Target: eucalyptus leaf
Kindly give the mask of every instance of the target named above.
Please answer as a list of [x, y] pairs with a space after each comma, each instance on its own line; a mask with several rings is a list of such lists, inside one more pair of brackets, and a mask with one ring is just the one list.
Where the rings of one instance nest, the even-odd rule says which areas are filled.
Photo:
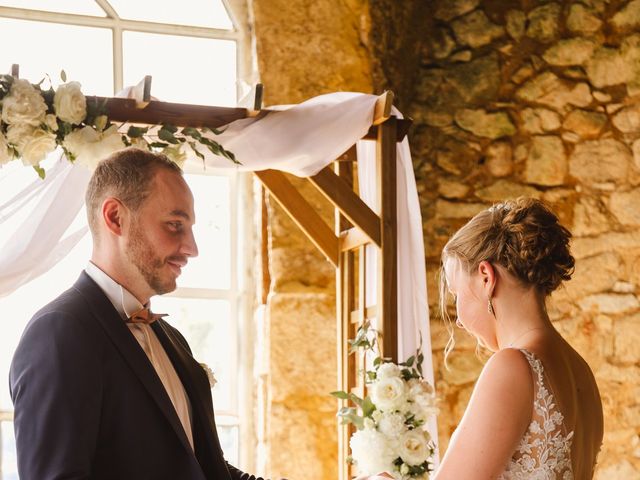
[[173, 132], [162, 127], [158, 132], [158, 137], [161, 141], [162, 140], [171, 144], [177, 144], [179, 143], [177, 139], [175, 137]]
[[38, 165], [34, 165], [33, 168], [37, 173], [40, 178], [44, 180], [45, 176], [45, 170], [41, 167]]
[[67, 76], [65, 71], [63, 68], [60, 73], [60, 77], [63, 82], [67, 82]]
[[141, 127], [133, 126], [134, 125], [130, 126], [127, 132], [127, 136], [131, 138], [139, 138], [146, 134], [148, 132], [149, 128], [150, 127]]
[[347, 392], [341, 391], [334, 391], [329, 394], [339, 399], [341, 399], [345, 400], [349, 399], [349, 395]]

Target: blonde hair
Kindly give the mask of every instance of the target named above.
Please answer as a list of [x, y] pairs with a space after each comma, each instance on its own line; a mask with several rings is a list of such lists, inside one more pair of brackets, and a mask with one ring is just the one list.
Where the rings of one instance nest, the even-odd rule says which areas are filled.
[[570, 279], [574, 269], [574, 259], [569, 250], [571, 234], [560, 222], [549, 206], [537, 199], [523, 197], [497, 204], [479, 213], [453, 235], [444, 247], [441, 258], [440, 287], [440, 310], [450, 332], [450, 338], [445, 349], [445, 359], [454, 347], [453, 327], [447, 308], [448, 289], [444, 272], [444, 263], [449, 258], [456, 258], [469, 275], [474, 272], [482, 261], [501, 266], [526, 287], [535, 288], [537, 292], [545, 297], [555, 290], [562, 282]]

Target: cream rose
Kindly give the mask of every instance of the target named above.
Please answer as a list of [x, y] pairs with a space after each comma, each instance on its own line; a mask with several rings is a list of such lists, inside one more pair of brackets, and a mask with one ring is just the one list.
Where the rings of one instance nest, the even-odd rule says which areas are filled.
[[401, 373], [400, 367], [394, 363], [385, 362], [381, 364], [378, 368], [376, 372], [376, 378], [381, 379], [395, 377], [400, 377]]
[[6, 164], [13, 159], [9, 147], [7, 140], [4, 134], [0, 131], [0, 165]]
[[15, 79], [9, 93], [2, 101], [2, 121], [10, 125], [17, 124], [28, 124], [33, 126], [37, 126], [44, 121], [45, 115], [47, 108], [44, 100], [39, 91], [26, 80], [22, 79]]
[[51, 130], [49, 131], [56, 132], [58, 129], [58, 125], [56, 117], [54, 114], [48, 114], [45, 116], [45, 120], [44, 122], [46, 126]]
[[28, 138], [30, 138], [36, 129], [33, 125], [24, 123], [18, 124], [10, 125], [7, 131], [6, 137], [8, 142], [16, 148], [20, 152], [21, 152]]
[[404, 406], [406, 399], [406, 387], [404, 381], [398, 377], [391, 377], [389, 378], [380, 379], [371, 385], [371, 398], [376, 407], [384, 412], [388, 412], [398, 410]]
[[66, 122], [73, 124], [79, 124], [86, 118], [86, 100], [81, 91], [81, 85], [77, 82], [69, 82], [58, 87], [54, 97], [54, 107], [57, 117]]
[[124, 144], [116, 126], [114, 125], [102, 132], [98, 132], [93, 128], [89, 126], [74, 131], [67, 135], [63, 143], [64, 147], [74, 156], [76, 162], [89, 168], [94, 169], [100, 161], [119, 149], [124, 148]]
[[431, 449], [429, 445], [429, 438], [427, 433], [416, 429], [404, 433], [400, 441], [398, 453], [404, 462], [410, 465], [419, 465], [425, 462], [429, 457], [431, 453]]
[[162, 153], [175, 163], [182, 169], [187, 158], [187, 154], [184, 151], [183, 145], [172, 145], [165, 147], [162, 151]]
[[381, 419], [378, 422], [378, 429], [384, 434], [392, 438], [399, 437], [406, 429], [404, 416], [399, 413], [396, 412], [392, 413], [387, 413], [383, 414]]
[[23, 146], [20, 152], [21, 157], [24, 164], [33, 166], [38, 165], [40, 161], [44, 160], [47, 154], [53, 151], [56, 147], [55, 135], [47, 131], [40, 129], [35, 129], [31, 136], [26, 138]]

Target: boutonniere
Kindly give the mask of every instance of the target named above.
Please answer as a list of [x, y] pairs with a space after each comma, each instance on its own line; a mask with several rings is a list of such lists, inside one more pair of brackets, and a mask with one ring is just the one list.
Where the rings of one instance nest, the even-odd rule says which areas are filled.
[[202, 367], [206, 374], [210, 385], [210, 388], [212, 388], [216, 385], [217, 381], [212, 370], [207, 364], [203, 363], [198, 364]]

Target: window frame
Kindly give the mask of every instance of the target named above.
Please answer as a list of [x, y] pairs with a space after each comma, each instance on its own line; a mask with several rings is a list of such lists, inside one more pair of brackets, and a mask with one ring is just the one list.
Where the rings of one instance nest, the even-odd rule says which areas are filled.
[[[230, 314], [235, 326], [236, 363], [231, 367], [237, 371], [233, 402], [239, 410], [235, 412], [216, 411], [216, 415], [226, 417], [220, 424], [236, 426], [240, 448], [238, 454], [239, 465], [249, 470], [253, 469], [255, 436], [252, 419], [254, 406], [252, 377], [253, 367], [253, 311], [255, 296], [255, 282], [251, 274], [255, 252], [255, 237], [253, 221], [253, 174], [227, 170], [223, 172], [212, 169], [207, 173], [215, 175], [227, 174], [230, 178], [231, 254], [233, 258], [229, 290], [179, 288], [170, 295], [179, 298], [227, 299], [230, 304]], [[124, 56], [123, 47], [123, 32], [128, 31], [232, 41], [236, 41], [236, 98], [251, 102], [248, 98], [248, 86], [256, 83], [258, 75], [253, 59], [252, 30], [249, 23], [250, 9], [247, 0], [221, 0], [233, 25], [231, 30], [125, 19], [121, 18], [107, 0], [93, 0], [105, 13], [104, 17], [12, 7], [0, 6], [0, 18], [108, 29], [112, 30], [113, 72], [113, 91], [117, 92], [123, 89]], [[0, 410], [0, 478], [2, 478], [3, 442], [1, 426], [5, 422], [13, 422], [13, 410]], [[203, 172], [185, 171], [185, 173], [199, 173]], [[9, 65], [0, 68], [9, 69]], [[229, 421], [234, 416], [236, 421]]]

